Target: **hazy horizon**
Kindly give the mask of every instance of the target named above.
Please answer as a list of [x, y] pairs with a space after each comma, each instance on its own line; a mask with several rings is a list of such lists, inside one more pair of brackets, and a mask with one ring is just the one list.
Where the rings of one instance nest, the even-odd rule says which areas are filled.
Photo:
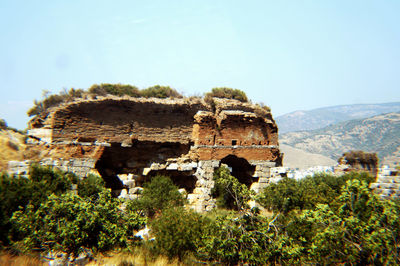
[[130, 84], [143, 88], [157, 84], [170, 86], [187, 95], [203, 94], [215, 87], [225, 86], [244, 90], [253, 102], [262, 102], [271, 107], [274, 117], [298, 110], [309, 110], [321, 107], [352, 104], [369, 104], [399, 102], [400, 36], [400, 1], [379, 1], [251, 1], [247, 2], [229, 1], [165, 1], [138, 2], [134, 1], [70, 1], [66, 2], [46, 1], [36, 2], [4, 0], [0, 4], [0, 27], [3, 40], [0, 45], [0, 71], [1, 89], [0, 118], [4, 118], [11, 127], [25, 128], [28, 120], [26, 112], [33, 104], [33, 99], [40, 99], [43, 90], [58, 92], [65, 88], [87, 88], [96, 83], [121, 83]]

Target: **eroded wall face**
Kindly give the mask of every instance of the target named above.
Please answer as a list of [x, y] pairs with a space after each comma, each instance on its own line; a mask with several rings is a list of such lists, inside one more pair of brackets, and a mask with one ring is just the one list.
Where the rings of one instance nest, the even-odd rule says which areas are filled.
[[202, 104], [191, 104], [169, 105], [159, 103], [145, 102], [134, 102], [127, 100], [106, 100], [99, 102], [90, 102], [83, 104], [77, 104], [71, 105], [64, 109], [56, 112], [54, 116], [52, 125], [53, 129], [53, 142], [68, 141], [75, 140], [84, 142], [89, 141], [129, 143], [133, 140], [146, 141], [189, 143], [192, 137], [193, 121], [193, 116], [197, 113], [199, 109], [206, 109]]

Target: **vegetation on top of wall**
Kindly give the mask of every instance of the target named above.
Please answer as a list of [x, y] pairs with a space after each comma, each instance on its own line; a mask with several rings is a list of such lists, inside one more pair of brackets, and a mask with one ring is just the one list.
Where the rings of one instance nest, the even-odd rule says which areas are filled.
[[93, 85], [87, 90], [70, 88], [70, 90], [64, 90], [57, 94], [51, 94], [47, 91], [44, 91], [42, 96], [43, 100], [34, 100], [34, 106], [27, 111], [28, 116], [33, 116], [38, 115], [44, 112], [49, 108], [66, 102], [70, 102], [80, 98], [84, 99], [95, 96], [104, 96], [108, 95], [138, 97], [143, 97], [148, 98], [152, 97], [159, 98], [182, 98], [182, 95], [172, 88], [168, 86], [163, 86], [157, 85], [141, 90], [134, 86], [126, 84], [118, 84], [102, 83]]
[[143, 97], [148, 98], [152, 97], [159, 98], [182, 98], [183, 96], [174, 89], [169, 87], [170, 86], [164, 86], [157, 85], [141, 90], [140, 92], [140, 96]]
[[115, 84], [103, 83], [99, 85], [97, 84], [92, 85], [88, 90], [88, 92], [95, 95], [99, 95], [104, 96], [108, 94], [119, 96], [122, 96], [127, 95], [133, 97], [140, 97], [140, 92], [138, 88], [134, 86], [130, 85], [120, 84]]
[[0, 129], [6, 129], [8, 127], [6, 121], [4, 119], [0, 119]]
[[210, 101], [213, 97], [220, 98], [234, 99], [243, 102], [247, 102], [249, 101], [246, 94], [242, 90], [224, 87], [216, 87], [218, 88], [213, 88], [211, 92], [205, 94], [205, 99], [206, 101]]
[[[42, 100], [34, 100], [34, 106], [27, 111], [28, 116], [34, 116], [46, 112], [48, 108], [60, 105], [60, 104], [70, 102], [80, 98], [86, 99], [91, 97], [111, 95], [120, 96], [140, 97], [149, 98], [153, 97], [158, 98], [182, 98], [183, 96], [173, 88], [166, 86], [156, 85], [141, 90], [134, 86], [127, 84], [118, 84], [103, 83], [99, 84], [95, 84], [86, 90], [72, 88], [69, 90], [64, 89], [64, 90], [57, 94], [50, 94], [49, 91], [43, 91]], [[249, 102], [245, 92], [238, 89], [234, 89], [225, 87], [212, 88], [212, 91], [205, 94], [204, 96], [204, 100], [209, 103], [213, 103], [212, 97], [220, 98], [233, 99], [243, 102]], [[269, 113], [269, 108], [261, 104], [260, 107]]]

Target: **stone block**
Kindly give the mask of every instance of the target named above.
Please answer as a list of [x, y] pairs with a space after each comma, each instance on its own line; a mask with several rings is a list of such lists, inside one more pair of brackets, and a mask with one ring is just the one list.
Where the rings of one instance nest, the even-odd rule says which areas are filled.
[[144, 168], [143, 171], [142, 175], [143, 174], [145, 176], [153, 169], [150, 168]]
[[204, 179], [199, 179], [196, 181], [196, 185], [194, 186], [199, 187], [204, 187], [208, 184], [207, 183]]
[[259, 181], [257, 182], [262, 183], [269, 183], [269, 178], [259, 178]]
[[142, 187], [135, 187], [129, 190], [130, 195], [131, 194], [136, 194], [140, 195], [142, 193], [143, 189]]
[[187, 163], [183, 164], [179, 164], [178, 166], [178, 170], [181, 171], [189, 171], [193, 170], [193, 168], [191, 164]]
[[205, 194], [207, 190], [205, 188], [201, 187], [197, 187], [193, 190], [193, 194], [201, 194], [199, 195]]
[[130, 198], [128, 197], [128, 193], [127, 189], [122, 189], [120, 195], [119, 194], [118, 198], [126, 199]]
[[135, 182], [136, 184], [135, 180], [124, 180], [122, 181], [124, 185], [128, 187], [130, 189], [135, 187]]
[[166, 169], [169, 170], [178, 170], [178, 164], [176, 163], [172, 163], [168, 165], [167, 165]]

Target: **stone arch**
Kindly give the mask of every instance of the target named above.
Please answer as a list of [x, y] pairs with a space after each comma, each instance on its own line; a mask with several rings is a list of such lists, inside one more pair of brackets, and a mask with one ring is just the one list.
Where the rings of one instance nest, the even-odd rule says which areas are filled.
[[231, 174], [238, 179], [239, 182], [246, 185], [246, 186], [250, 188], [251, 184], [258, 181], [258, 178], [253, 177], [255, 170], [255, 166], [251, 165], [246, 159], [233, 155], [229, 155], [225, 157], [219, 162], [222, 164], [226, 164], [232, 169]]

